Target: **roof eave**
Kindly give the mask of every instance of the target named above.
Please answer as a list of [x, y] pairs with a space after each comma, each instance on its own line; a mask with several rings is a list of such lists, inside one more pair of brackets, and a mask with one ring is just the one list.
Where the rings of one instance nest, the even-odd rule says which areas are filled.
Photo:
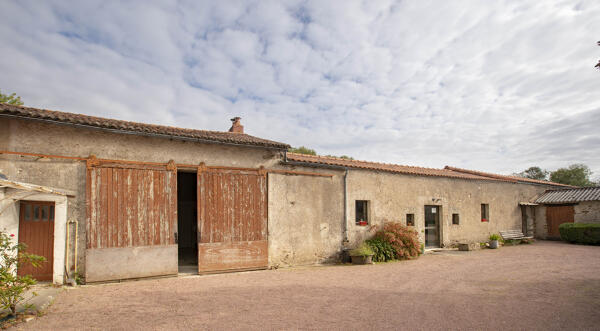
[[270, 145], [268, 144], [246, 143], [248, 144], [240, 143], [236, 143], [223, 140], [215, 140], [203, 138], [188, 137], [184, 136], [145, 132], [141, 131], [119, 129], [69, 122], [65, 122], [42, 118], [38, 118], [9, 114], [0, 114], [0, 117], [16, 118], [19, 119], [37, 121], [55, 124], [103, 131], [140, 136], [146, 136], [164, 138], [213, 144], [218, 144], [234, 146], [252, 147], [255, 148], [281, 150], [286, 150], [291, 146], [286, 144], [278, 145], [274, 144]]

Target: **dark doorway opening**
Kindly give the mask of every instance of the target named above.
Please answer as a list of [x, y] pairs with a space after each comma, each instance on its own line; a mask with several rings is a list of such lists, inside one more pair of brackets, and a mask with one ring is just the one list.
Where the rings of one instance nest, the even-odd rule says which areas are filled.
[[197, 274], [198, 256], [197, 233], [197, 174], [193, 172], [178, 172], [177, 181], [178, 224], [178, 259], [180, 272], [194, 271]]
[[434, 248], [440, 247], [439, 236], [440, 207], [436, 206], [426, 205], [425, 208], [425, 247], [429, 247]]

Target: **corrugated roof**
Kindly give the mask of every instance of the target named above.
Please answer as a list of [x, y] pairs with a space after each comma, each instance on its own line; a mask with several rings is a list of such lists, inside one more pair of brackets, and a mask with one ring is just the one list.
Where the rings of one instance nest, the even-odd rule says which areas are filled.
[[587, 187], [583, 188], [566, 189], [558, 190], [548, 190], [535, 200], [536, 203], [543, 204], [571, 203], [577, 202], [590, 201], [600, 201], [600, 187]]
[[487, 180], [504, 181], [517, 182], [512, 180], [499, 179], [452, 171], [442, 169], [419, 167], [391, 164], [371, 162], [365, 161], [344, 159], [340, 158], [293, 153], [288, 152], [287, 157], [288, 161], [336, 166], [373, 170], [383, 171], [415, 175], [430, 176], [456, 178], [478, 180]]
[[207, 142], [211, 142], [235, 144], [284, 149], [290, 148], [288, 144], [278, 142], [264, 139], [241, 133], [224, 132], [189, 129], [119, 120], [65, 112], [11, 105], [0, 103], [0, 115], [11, 116], [27, 119], [32, 119], [76, 125], [80, 125], [102, 129], [123, 131], [131, 133], [143, 134], [162, 135], [172, 137], [178, 137], [190, 139], [196, 139]]
[[489, 173], [479, 171], [457, 168], [458, 167], [444, 166], [446, 167], [443, 169], [459, 172], [477, 175], [487, 177], [506, 180], [510, 181], [527, 183], [531, 183], [563, 187], [574, 188], [574, 186], [558, 183], [543, 180], [539, 180], [521, 177], [520, 176], [504, 175]]

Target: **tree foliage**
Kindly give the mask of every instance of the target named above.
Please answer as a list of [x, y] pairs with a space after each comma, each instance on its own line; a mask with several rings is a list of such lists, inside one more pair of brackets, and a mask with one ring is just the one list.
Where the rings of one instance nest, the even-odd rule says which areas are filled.
[[[600, 59], [599, 62], [594, 66], [599, 69], [600, 69]], [[600, 46], [600, 41], [597, 42], [598, 46]]]
[[338, 158], [349, 160], [354, 160], [354, 158], [346, 155], [337, 156], [333, 155], [326, 155], [324, 156]]
[[295, 148], [293, 147], [288, 149], [288, 152], [295, 153], [311, 155], [317, 155], [316, 151], [313, 149], [308, 148], [304, 146], [302, 146]]
[[0, 89], [0, 103], [4, 103], [14, 105], [23, 105], [23, 103], [20, 97], [15, 94], [17, 93], [13, 93], [9, 95], [7, 94], [3, 94]]
[[[313, 149], [303, 146], [302, 146], [295, 148], [293, 147], [288, 149], [288, 152], [295, 153], [310, 155], [318, 155], [316, 151]], [[324, 155], [327, 157], [332, 157], [350, 160], [354, 160], [354, 158], [346, 155], [337, 156], [333, 155]]]
[[30, 264], [35, 267], [39, 266], [45, 261], [44, 257], [26, 253], [26, 245], [22, 243], [14, 244], [11, 239], [15, 235], [11, 234], [10, 236], [4, 232], [0, 231], [0, 307], [3, 309], [10, 309], [12, 316], [16, 315], [16, 306], [24, 300], [24, 292], [37, 282], [29, 275], [21, 276], [17, 274], [18, 268], [25, 265]]
[[589, 167], [584, 164], [573, 164], [565, 168], [560, 168], [550, 173], [550, 180], [553, 182], [576, 186], [593, 186], [596, 184], [590, 180], [592, 172]]
[[549, 172], [540, 168], [541, 167], [535, 166], [533, 166], [521, 172], [516, 174], [517, 175], [521, 177], [539, 180], [546, 180]]

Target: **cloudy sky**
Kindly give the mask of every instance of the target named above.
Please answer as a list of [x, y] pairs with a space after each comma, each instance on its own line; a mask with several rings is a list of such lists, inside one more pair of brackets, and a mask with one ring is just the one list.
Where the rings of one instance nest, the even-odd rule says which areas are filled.
[[455, 166], [508, 174], [536, 165], [552, 170], [575, 162], [588, 164], [598, 178], [600, 174], [600, 71], [593, 68], [600, 58], [600, 1], [582, 1], [248, 1], [125, 1], [3, 1], [0, 12], [0, 91], [17, 93], [30, 106], [129, 120], [211, 130], [226, 130], [230, 127], [229, 117], [240, 116], [248, 134], [315, 149], [321, 154], [347, 154], [359, 159], [432, 167]]

